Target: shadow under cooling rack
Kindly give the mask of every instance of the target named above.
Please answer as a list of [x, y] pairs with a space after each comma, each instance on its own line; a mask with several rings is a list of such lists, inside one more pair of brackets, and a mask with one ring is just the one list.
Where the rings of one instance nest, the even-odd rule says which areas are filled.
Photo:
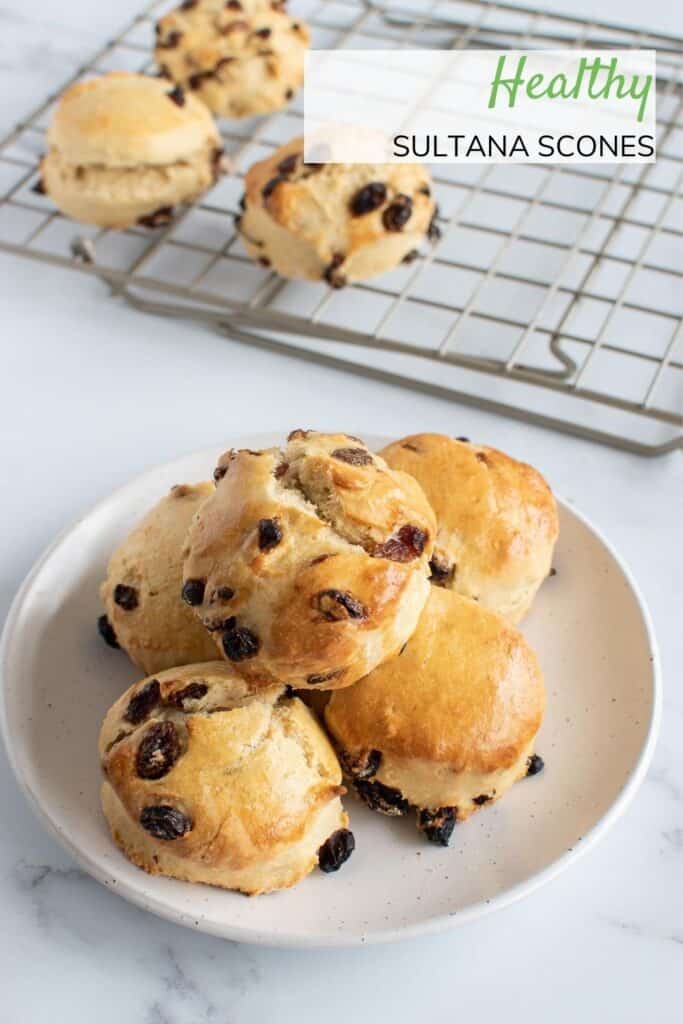
[[[651, 165], [439, 165], [434, 176], [442, 237], [411, 262], [379, 278], [335, 292], [323, 284], [283, 280], [249, 259], [234, 228], [245, 169], [303, 130], [301, 97], [286, 110], [265, 118], [218, 123], [235, 170], [163, 229], [97, 230], [68, 220], [34, 189], [55, 93], [0, 143], [0, 249], [101, 277], [115, 294], [143, 311], [211, 325], [236, 342], [258, 345], [538, 423], [643, 454], [659, 454], [683, 446], [683, 40], [519, 7], [478, 2], [372, 3], [367, 0], [291, 0], [290, 9], [309, 22], [316, 47], [585, 47], [653, 48], [657, 50], [658, 161]], [[151, 73], [155, 18], [174, 4], [154, 2], [80, 68], [71, 81], [117, 68]]]

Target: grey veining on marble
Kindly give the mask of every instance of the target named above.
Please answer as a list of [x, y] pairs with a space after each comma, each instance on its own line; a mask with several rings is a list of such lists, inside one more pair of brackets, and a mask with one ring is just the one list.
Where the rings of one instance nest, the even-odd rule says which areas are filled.
[[[4, 752], [0, 751], [1, 1024], [258, 1024], [294, 1019], [300, 1024], [398, 1024], [476, 1016], [477, 1024], [510, 1021], [637, 1024], [678, 1019], [683, 961], [683, 592], [683, 460], [677, 457], [647, 462], [448, 404], [232, 344], [182, 324], [142, 317], [112, 301], [105, 317], [98, 282], [0, 257], [1, 350], [0, 397], [0, 465], [3, 482], [3, 527], [0, 533], [0, 616], [34, 559], [64, 524], [136, 472], [181, 452], [205, 447], [235, 431], [280, 429], [285, 425], [332, 425], [341, 406], [349, 429], [392, 435], [427, 428], [472, 436], [519, 453], [540, 466], [560, 493], [570, 494], [625, 555], [648, 601], [660, 641], [665, 681], [665, 710], [661, 738], [648, 779], [626, 815], [592, 854], [526, 901], [452, 933], [385, 948], [299, 953], [236, 945], [179, 928], [142, 912], [91, 880], [39, 826], [11, 776]], [[27, 1], [0, 6], [0, 129], [4, 130], [77, 66], [80, 57], [136, 10], [133, 0], [109, 4], [72, 0]], [[614, 0], [601, 4], [601, 16], [627, 18], [626, 6]], [[674, 5], [658, 0], [651, 13], [661, 22]]]

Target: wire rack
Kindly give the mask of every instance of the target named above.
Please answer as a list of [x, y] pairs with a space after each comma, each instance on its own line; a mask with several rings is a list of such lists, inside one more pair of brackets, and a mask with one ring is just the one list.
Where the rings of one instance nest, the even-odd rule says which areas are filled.
[[[236, 170], [162, 229], [90, 230], [62, 216], [36, 188], [45, 130], [60, 88], [0, 143], [0, 250], [99, 276], [116, 295], [143, 311], [209, 323], [233, 340], [263, 346], [645, 454], [661, 454], [683, 446], [683, 39], [481, 0], [374, 2], [367, 0], [291, 0], [290, 9], [311, 25], [314, 46], [365, 48], [648, 48], [657, 50], [658, 161], [651, 165], [438, 165], [435, 175], [442, 239], [413, 262], [379, 278], [337, 291], [318, 283], [285, 281], [249, 259], [233, 226], [245, 169], [302, 131], [303, 108], [300, 96], [284, 112], [255, 120], [219, 123]], [[70, 81], [116, 69], [152, 72], [153, 22], [174, 4], [155, 0], [74, 74]]]

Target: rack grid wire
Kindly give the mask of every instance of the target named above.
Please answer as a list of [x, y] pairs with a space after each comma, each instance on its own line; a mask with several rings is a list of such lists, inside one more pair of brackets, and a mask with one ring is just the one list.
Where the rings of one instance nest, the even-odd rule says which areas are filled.
[[0, 250], [99, 276], [115, 294], [147, 313], [192, 318], [212, 325], [228, 337], [452, 399], [643, 454], [657, 455], [683, 446], [683, 39], [484, 0], [294, 0], [289, 8], [310, 24], [314, 47], [386, 48], [656, 48], [658, 162], [639, 165], [438, 165], [435, 171], [441, 239], [409, 264], [379, 278], [336, 291], [323, 284], [283, 280], [249, 258], [234, 227], [245, 169], [302, 130], [303, 107], [300, 96], [285, 110], [264, 118], [218, 122], [234, 171], [160, 230], [134, 227], [124, 231], [85, 228], [62, 215], [36, 189], [46, 127], [57, 96], [72, 81], [118, 68], [154, 74], [153, 32], [156, 19], [175, 4], [155, 0], [0, 142]]

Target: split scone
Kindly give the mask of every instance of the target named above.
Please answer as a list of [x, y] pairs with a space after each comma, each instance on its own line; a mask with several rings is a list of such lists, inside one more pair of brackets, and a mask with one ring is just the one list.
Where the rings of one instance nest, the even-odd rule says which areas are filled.
[[480, 807], [500, 798], [517, 780], [540, 770], [543, 761], [533, 752], [544, 709], [544, 683], [536, 658], [523, 636], [498, 615], [465, 598], [443, 589], [433, 587], [418, 627], [399, 657], [375, 670], [349, 690], [333, 692], [325, 710], [325, 721], [356, 793], [371, 809], [397, 816], [416, 808], [418, 826], [429, 840], [446, 846], [455, 825]]
[[325, 689], [346, 687], [398, 652], [415, 628], [429, 591], [428, 570], [435, 528], [433, 513], [415, 479], [390, 469], [359, 440], [348, 435], [296, 430], [283, 449], [227, 451], [218, 462], [215, 494], [201, 507], [188, 533], [183, 595], [215, 638], [221, 652], [249, 679]]
[[335, 871], [351, 854], [354, 844], [340, 798], [344, 791], [338, 762], [327, 738], [313, 716], [297, 698], [287, 697], [282, 686], [255, 690], [228, 665], [217, 661], [168, 670], [133, 686], [108, 711], [100, 733], [99, 749], [104, 775], [100, 799], [115, 842], [133, 863], [151, 873], [258, 894], [294, 885], [318, 865], [325, 871]]
[[260, 0], [190, 0], [164, 16], [157, 22], [155, 58], [163, 74], [190, 91], [219, 116], [239, 118], [261, 114], [282, 108], [291, 100], [303, 81], [305, 53], [310, 41], [308, 29], [301, 20], [290, 18], [281, 3], [270, 4]]
[[550, 573], [554, 547], [558, 534], [557, 506], [551, 489], [537, 470], [495, 449], [442, 435], [426, 433], [408, 436], [387, 446], [381, 453], [390, 466], [411, 474], [421, 485], [435, 512], [438, 531], [431, 564], [432, 582], [479, 601], [483, 606], [498, 612], [513, 622], [518, 622], [528, 610], [541, 584]]
[[220, 138], [208, 109], [192, 95], [162, 79], [126, 72], [112, 72], [73, 85], [62, 94], [48, 130], [48, 151], [41, 164], [42, 187], [60, 210], [77, 220], [105, 227], [123, 228], [136, 224], [155, 227], [170, 220], [175, 205], [193, 200], [213, 184], [222, 168], [223, 152]]
[[243, 212], [237, 222], [243, 243], [252, 256], [284, 277], [323, 280], [334, 287], [379, 275], [414, 257], [421, 243], [434, 232], [435, 205], [429, 172], [419, 164], [304, 164], [303, 159], [303, 139], [298, 138], [276, 150], [270, 157], [253, 165], [246, 174]]
[[214, 489], [210, 482], [194, 485], [177, 485], [154, 506], [118, 547], [109, 561], [106, 578], [99, 589], [106, 613], [98, 622], [101, 634], [110, 645], [122, 647], [134, 663], [147, 673], [189, 663], [215, 659], [215, 646], [210, 636], [181, 597], [183, 545], [194, 514]]

